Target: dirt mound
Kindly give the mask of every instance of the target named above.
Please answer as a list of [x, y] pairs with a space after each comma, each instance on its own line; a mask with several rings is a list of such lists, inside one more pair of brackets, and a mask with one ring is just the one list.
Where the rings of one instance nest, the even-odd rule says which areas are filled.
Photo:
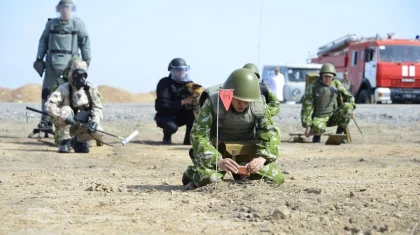
[[0, 88], [0, 101], [3, 102], [40, 102], [41, 100], [41, 94], [42, 86], [38, 84], [28, 84], [13, 90], [5, 88]]
[[[98, 87], [98, 88], [104, 99], [104, 104], [105, 102], [112, 103], [124, 103], [128, 102], [137, 103], [152, 103], [156, 97], [155, 92], [134, 94], [124, 90], [109, 86], [103, 85]], [[14, 90], [0, 87], [0, 102], [41, 102], [41, 96], [42, 86], [38, 84], [28, 84]]]
[[154, 93], [155, 92], [134, 94], [119, 88], [117, 88], [105, 85], [102, 85], [98, 87], [98, 88], [104, 100], [104, 102], [117, 103], [129, 102], [140, 103], [149, 103], [154, 101], [155, 97]]

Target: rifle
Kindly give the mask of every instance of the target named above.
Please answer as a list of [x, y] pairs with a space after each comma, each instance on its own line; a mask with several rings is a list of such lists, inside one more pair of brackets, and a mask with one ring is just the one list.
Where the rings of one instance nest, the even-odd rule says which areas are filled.
[[[98, 132], [102, 133], [106, 135], [120, 139], [123, 146], [129, 143], [133, 138], [139, 134], [138, 130], [136, 130], [133, 132], [127, 137], [123, 137], [119, 136], [100, 130], [95, 130]], [[82, 118], [78, 118], [78, 116], [76, 113], [75, 122], [76, 120], [75, 125], [85, 129], [86, 130], [88, 130], [89, 126], [85, 124], [79, 119], [83, 119]], [[26, 106], [26, 110], [28, 110], [41, 114], [48, 116], [52, 118], [54, 118], [52, 116], [45, 112]], [[107, 145], [113, 147], [113, 145], [108, 144], [98, 139], [91, 135], [89, 136], [93, 137], [96, 140], [101, 142], [102, 143]], [[27, 113], [26, 116], [28, 118]]]

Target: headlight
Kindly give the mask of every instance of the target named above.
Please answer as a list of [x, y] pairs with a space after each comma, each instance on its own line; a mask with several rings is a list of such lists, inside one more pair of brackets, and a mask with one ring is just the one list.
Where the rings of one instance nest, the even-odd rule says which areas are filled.
[[292, 95], [296, 96], [300, 94], [300, 90], [298, 89], [294, 89], [292, 93]]

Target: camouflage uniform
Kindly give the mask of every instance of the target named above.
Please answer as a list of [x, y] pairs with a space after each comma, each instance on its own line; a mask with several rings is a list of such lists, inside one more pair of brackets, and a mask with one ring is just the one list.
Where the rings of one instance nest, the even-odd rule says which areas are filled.
[[243, 66], [243, 68], [251, 69], [250, 70], [257, 76], [260, 81], [259, 85], [261, 93], [264, 97], [267, 104], [267, 107], [273, 117], [277, 115], [280, 111], [280, 102], [275, 94], [268, 88], [266, 84], [265, 84], [261, 81], [258, 67], [254, 64], [252, 63], [248, 63]]
[[[261, 83], [260, 86], [262, 91], [262, 95], [263, 93], [266, 100], [267, 106], [267, 107], [272, 117], [276, 116], [280, 111], [280, 102], [275, 94], [272, 92], [270, 90], [264, 83]], [[263, 88], [264, 86], [267, 90], [267, 92], [265, 96]]]
[[[207, 99], [201, 108], [198, 116], [194, 123], [191, 133], [191, 140], [194, 153], [192, 157], [193, 165], [188, 167], [185, 175], [197, 186], [201, 186], [214, 182], [223, 178], [226, 172], [216, 171], [216, 162], [221, 159], [222, 155], [216, 149], [210, 140], [211, 138], [216, 139], [211, 134], [212, 124], [217, 120], [210, 99]], [[284, 181], [284, 177], [280, 169], [274, 163], [279, 153], [280, 136], [279, 131], [274, 122], [266, 106], [265, 107], [264, 117], [255, 121], [255, 138], [257, 142], [257, 155], [266, 158], [265, 166], [255, 174], [251, 174], [251, 179], [259, 179], [263, 178], [276, 184], [282, 184]], [[228, 112], [232, 112], [230, 109]]]
[[301, 111], [301, 120], [303, 128], [310, 127], [315, 135], [325, 133], [326, 127], [337, 126], [345, 130], [352, 117], [353, 111], [356, 107], [355, 100], [348, 90], [337, 79], [333, 80], [330, 88], [334, 89], [343, 99], [343, 104], [339, 106], [337, 104], [337, 100], [338, 96], [331, 91], [331, 97], [329, 100], [331, 107], [333, 110], [330, 112], [322, 114], [317, 114], [320, 108], [317, 105], [316, 98], [321, 99], [323, 95], [316, 91], [326, 86], [323, 85], [320, 79], [315, 79], [306, 89]]
[[[87, 133], [86, 129], [75, 125], [66, 125], [64, 122], [67, 117], [74, 114], [74, 109], [89, 112], [90, 120], [92, 122], [100, 123], [100, 121], [103, 117], [101, 100], [99, 92], [96, 86], [90, 84], [78, 90], [70, 84], [71, 82], [71, 76], [69, 76], [69, 82], [60, 85], [49, 97], [45, 105], [45, 109], [47, 113], [54, 117], [54, 123], [60, 133], [60, 139], [61, 141], [69, 139], [73, 136], [77, 136], [77, 141], [84, 143], [90, 140], [103, 138], [101, 133], [97, 132]], [[69, 73], [70, 74], [77, 69], [87, 70], [87, 66], [86, 62], [80, 61], [76, 61]], [[97, 130], [103, 130], [99, 125]], [[70, 90], [72, 90], [72, 94], [70, 94]]]

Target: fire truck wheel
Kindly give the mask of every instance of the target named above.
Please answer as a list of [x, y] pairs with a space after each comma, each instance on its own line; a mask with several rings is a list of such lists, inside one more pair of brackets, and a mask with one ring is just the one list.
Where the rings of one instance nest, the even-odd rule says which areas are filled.
[[358, 103], [365, 104], [369, 104], [371, 103], [370, 96], [367, 90], [365, 89], [361, 91], [359, 95]]

